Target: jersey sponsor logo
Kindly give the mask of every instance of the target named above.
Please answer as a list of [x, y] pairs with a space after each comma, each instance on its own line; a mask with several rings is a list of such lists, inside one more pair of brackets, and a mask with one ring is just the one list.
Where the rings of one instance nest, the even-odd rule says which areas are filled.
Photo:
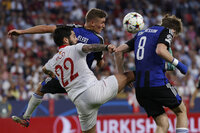
[[68, 117], [68, 118], [61, 116], [62, 117], [57, 117], [55, 121], [54, 120], [53, 129], [53, 133], [82, 133], [80, 132], [81, 130], [78, 118], [76, 117]]
[[145, 32], [155, 33], [159, 30], [154, 29], [146, 29]]
[[87, 43], [89, 39], [80, 35], [77, 37], [80, 42], [84, 43], [88, 44]]

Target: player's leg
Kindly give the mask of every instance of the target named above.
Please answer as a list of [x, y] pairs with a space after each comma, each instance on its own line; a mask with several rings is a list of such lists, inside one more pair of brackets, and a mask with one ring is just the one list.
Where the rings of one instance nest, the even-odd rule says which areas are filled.
[[170, 84], [168, 84], [166, 85], [167, 89], [165, 89], [169, 92], [165, 93], [168, 95], [168, 99], [170, 100], [166, 101], [165, 102], [164, 106], [167, 107], [168, 107], [175, 113], [177, 117], [176, 128], [176, 133], [188, 133], [188, 121], [186, 108], [183, 102], [181, 97], [180, 97], [176, 88]]
[[21, 125], [25, 127], [28, 127], [29, 126], [30, 118], [33, 112], [42, 101], [42, 100], [44, 93], [40, 92], [40, 90], [42, 87], [41, 83], [39, 83], [37, 88], [35, 92], [30, 99], [28, 105], [28, 107], [27, 107], [25, 112], [24, 112], [23, 116], [12, 116], [12, 118], [15, 122], [20, 124]]
[[58, 93], [66, 93], [65, 89], [61, 86], [58, 80], [54, 78], [53, 79], [51, 78], [46, 78], [43, 82], [39, 83], [37, 88], [35, 92], [32, 96], [29, 101], [28, 106], [26, 109], [26, 110], [23, 115], [24, 116], [17, 117], [19, 116], [12, 116], [12, 119], [16, 122], [23, 126], [28, 127], [29, 125], [30, 119], [32, 115], [32, 114], [37, 107], [39, 106], [42, 101], [42, 99], [44, 95], [44, 94], [49, 93], [53, 94]]
[[[152, 95], [151, 94], [149, 89], [149, 92], [147, 91], [145, 91], [140, 88], [138, 88], [142, 90], [141, 91], [140, 93], [147, 93], [144, 95], [142, 95], [136, 94], [140, 96], [137, 96], [137, 99], [139, 103], [145, 110], [148, 116], [149, 117], [153, 117], [157, 127], [156, 128], [156, 132], [154, 133], [167, 133], [169, 126], [168, 117], [165, 112], [162, 106], [158, 104], [153, 100], [156, 100], [156, 98], [152, 98], [152, 99], [145, 96], [149, 94], [149, 97], [154, 96]], [[156, 93], [153, 90], [151, 91], [154, 93]], [[137, 94], [137, 91], [136, 92]]]
[[[172, 97], [171, 99], [166, 96], [167, 93], [171, 93], [170, 89], [165, 86], [160, 86], [162, 87], [149, 87], [137, 88], [136, 86], [136, 97], [138, 102], [145, 110], [148, 116], [149, 117], [153, 117], [155, 122], [156, 122], [156, 133], [167, 133], [169, 126], [168, 118], [163, 107], [163, 104], [168, 103], [169, 105], [175, 99], [173, 94], [171, 94], [173, 98]], [[170, 100], [172, 99], [172, 101]]]
[[[97, 102], [95, 98], [98, 97], [98, 92], [92, 90], [100, 89], [100, 87], [90, 87], [76, 98], [73, 102], [75, 104], [77, 111], [79, 119], [79, 120], [81, 127], [82, 133], [96, 133], [96, 123], [97, 119], [98, 109], [100, 106], [99, 102]], [[98, 86], [98, 85], [99, 84], [95, 85]]]
[[115, 76], [118, 82], [118, 93], [124, 89], [126, 85], [127, 85], [135, 80], [135, 76], [133, 71], [128, 71], [130, 72], [126, 72], [122, 74], [115, 74]]
[[96, 123], [92, 128], [87, 131], [82, 131], [82, 133], [96, 133]]
[[43, 82], [39, 83], [37, 88], [35, 92], [32, 96], [30, 100], [29, 101], [28, 106], [23, 116], [23, 118], [27, 119], [31, 119], [30, 118], [34, 110], [39, 106], [42, 101], [42, 99], [44, 95], [44, 94], [49, 93], [53, 94], [58, 93], [66, 93], [65, 89], [63, 88], [62, 87], [57, 79], [48, 77], [49, 78], [46, 78]]
[[76, 106], [79, 116], [79, 118], [82, 130], [83, 133], [96, 133], [96, 122], [98, 110], [99, 106], [103, 104], [109, 100], [113, 98], [117, 95], [117, 92], [119, 92], [129, 83], [134, 80], [134, 76], [133, 72], [127, 72], [123, 74], [118, 74], [110, 76], [100, 81], [96, 82], [95, 86], [92, 87], [88, 89], [77, 98], [74, 103]]
[[175, 113], [177, 117], [176, 130], [177, 133], [188, 133], [188, 125], [187, 121], [188, 121], [187, 115], [186, 108], [183, 102], [181, 97], [180, 97], [176, 88], [169, 83], [164, 86], [159, 88], [158, 89], [160, 90], [156, 90], [158, 95], [163, 98], [161, 98], [157, 99], [157, 102], [162, 103], [163, 106], [168, 107]]
[[180, 105], [177, 107], [171, 110], [176, 114], [177, 118], [176, 125], [176, 133], [188, 133], [188, 121], [186, 108], [183, 102], [183, 100]]
[[164, 113], [158, 116], [154, 117], [154, 121], [155, 121], [157, 126], [156, 129], [155, 133], [167, 133], [169, 127], [168, 116], [167, 117], [166, 113]]
[[32, 94], [32, 96], [29, 101], [28, 105], [25, 112], [24, 113], [23, 118], [26, 119], [30, 119], [31, 116], [34, 110], [41, 104], [43, 96], [44, 96], [44, 93], [40, 91], [42, 87], [41, 81], [38, 85], [38, 86], [34, 94]]

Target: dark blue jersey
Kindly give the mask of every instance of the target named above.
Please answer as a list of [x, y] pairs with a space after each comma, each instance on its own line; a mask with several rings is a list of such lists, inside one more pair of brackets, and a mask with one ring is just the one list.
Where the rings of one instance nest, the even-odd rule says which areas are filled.
[[[72, 25], [58, 25], [58, 27], [61, 26], [72, 26], [76, 36], [78, 38], [78, 42], [86, 44], [103, 44], [104, 42], [103, 37], [102, 37], [98, 34], [93, 31], [85, 29], [84, 27], [79, 25], [74, 25], [74, 24]], [[86, 58], [87, 63], [89, 67], [90, 69], [91, 67], [91, 66], [94, 60], [97, 60], [98, 61], [102, 59], [102, 52], [93, 52], [89, 54], [88, 54]]]
[[127, 42], [127, 43], [132, 50], [134, 50], [135, 55], [136, 75], [136, 87], [155, 87], [162, 86], [168, 83], [168, 80], [165, 75], [165, 60], [156, 54], [156, 48], [158, 43], [162, 43], [170, 47], [173, 36], [172, 31], [161, 26], [154, 26], [144, 30], [143, 30], [137, 33], [133, 39]]

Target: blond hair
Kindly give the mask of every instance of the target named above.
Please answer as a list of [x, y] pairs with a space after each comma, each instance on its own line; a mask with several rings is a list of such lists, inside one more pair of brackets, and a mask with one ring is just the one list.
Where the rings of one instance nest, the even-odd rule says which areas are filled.
[[92, 19], [99, 18], [106, 18], [107, 17], [107, 13], [104, 11], [100, 9], [94, 8], [90, 9], [87, 13], [85, 18], [86, 22], [88, 22], [92, 20]]

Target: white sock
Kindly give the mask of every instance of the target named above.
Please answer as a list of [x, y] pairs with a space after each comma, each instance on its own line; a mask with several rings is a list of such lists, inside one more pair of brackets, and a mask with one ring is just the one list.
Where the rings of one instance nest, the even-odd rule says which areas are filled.
[[42, 101], [43, 96], [40, 96], [35, 93], [34, 93], [29, 101], [28, 106], [23, 116], [24, 119], [29, 119], [31, 116], [33, 112], [36, 108]]
[[176, 128], [176, 133], [188, 133], [189, 132], [188, 128]]

